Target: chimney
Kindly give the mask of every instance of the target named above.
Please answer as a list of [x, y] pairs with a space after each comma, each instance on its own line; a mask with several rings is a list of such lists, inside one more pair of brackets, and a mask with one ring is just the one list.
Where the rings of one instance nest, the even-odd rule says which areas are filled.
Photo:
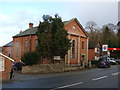
[[29, 28], [33, 28], [33, 23], [29, 23]]
[[22, 33], [22, 30], [20, 30], [20, 33]]

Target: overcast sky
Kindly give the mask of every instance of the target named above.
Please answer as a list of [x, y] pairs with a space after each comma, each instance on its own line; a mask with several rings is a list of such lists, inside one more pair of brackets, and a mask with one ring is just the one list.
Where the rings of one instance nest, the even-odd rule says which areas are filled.
[[77, 18], [84, 28], [85, 26], [86, 28], [86, 23], [90, 21], [95, 21], [100, 28], [105, 24], [110, 23], [117, 24], [118, 20], [118, 0], [97, 0], [97, 2], [92, 0], [91, 3], [89, 0], [89, 2], [85, 0], [86, 1], [78, 1], [74, 0], [74, 2], [69, 0], [70, 2], [59, 1], [55, 2], [54, 1], [50, 2], [46, 1], [47, 2], [39, 1], [39, 2], [35, 0], [34, 2], [32, 1], [28, 1], [30, 2], [24, 0], [15, 2], [12, 0], [11, 1], [11, 2], [4, 1], [2, 0], [0, 3], [0, 46], [2, 46], [11, 41], [13, 36], [19, 33], [21, 29], [23, 31], [27, 29], [28, 27], [29, 22], [35, 23], [34, 24], [34, 26], [38, 26], [40, 20], [41, 22], [42, 18], [42, 17], [45, 13], [45, 15], [49, 14], [49, 15], [53, 16], [57, 13], [61, 16], [63, 21], [69, 20], [73, 18]]

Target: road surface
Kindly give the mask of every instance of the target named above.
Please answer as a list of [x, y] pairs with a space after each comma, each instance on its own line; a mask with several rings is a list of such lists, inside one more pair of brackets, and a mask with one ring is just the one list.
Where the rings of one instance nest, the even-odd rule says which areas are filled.
[[68, 72], [53, 74], [48, 75], [41, 78], [33, 79], [32, 80], [18, 81], [8, 83], [4, 83], [3, 86], [3, 88], [48, 88], [52, 90], [58, 89], [69, 88], [120, 88], [119, 83], [120, 85], [119, 79], [120, 81], [120, 65], [115, 65], [111, 66], [111, 68], [97, 68], [89, 69], [81, 71], [76, 71]]

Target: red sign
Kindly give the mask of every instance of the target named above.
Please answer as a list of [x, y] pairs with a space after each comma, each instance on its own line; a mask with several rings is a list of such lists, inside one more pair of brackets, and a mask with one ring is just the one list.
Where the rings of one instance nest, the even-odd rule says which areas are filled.
[[108, 45], [102, 45], [102, 51], [108, 51]]
[[120, 48], [108, 48], [108, 50], [120, 50]]

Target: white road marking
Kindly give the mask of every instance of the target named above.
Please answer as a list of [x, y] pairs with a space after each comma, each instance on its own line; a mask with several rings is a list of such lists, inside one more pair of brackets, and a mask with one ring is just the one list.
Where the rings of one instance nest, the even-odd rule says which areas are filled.
[[78, 82], [80, 83], [76, 83], [68, 85], [62, 86], [55, 89], [65, 88], [78, 85], [84, 83], [82, 82]]
[[98, 80], [99, 80], [107, 77], [108, 76], [104, 76], [97, 78], [91, 80], [95, 80], [93, 81]]
[[112, 75], [118, 75], [120, 72], [115, 72], [117, 73], [113, 73]]

